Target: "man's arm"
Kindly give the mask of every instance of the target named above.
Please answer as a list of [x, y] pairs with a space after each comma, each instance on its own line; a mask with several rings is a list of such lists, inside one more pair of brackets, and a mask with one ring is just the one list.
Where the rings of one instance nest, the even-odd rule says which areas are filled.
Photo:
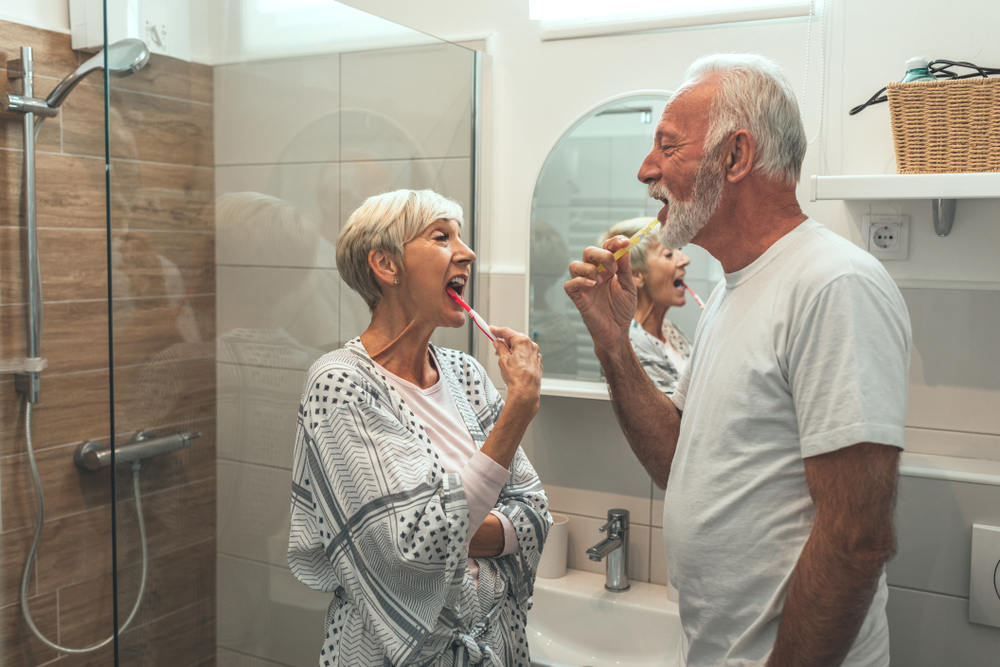
[[[573, 261], [570, 266], [571, 279], [563, 286], [580, 313], [594, 342], [596, 354], [609, 384], [613, 409], [632, 450], [658, 486], [665, 489], [679, 432], [680, 414], [672, 402], [658, 390], [638, 363], [628, 337], [628, 328], [635, 310], [636, 293], [627, 252], [615, 262], [613, 252], [628, 245], [628, 240], [623, 237], [615, 237], [606, 241], [603, 248], [589, 247], [584, 252], [583, 261]], [[599, 265], [604, 267], [603, 271], [596, 270]]]
[[631, 449], [660, 489], [666, 486], [679, 434], [680, 414], [671, 400], [656, 388], [639, 363], [627, 337], [615, 352], [598, 351], [598, 357], [608, 382], [613, 410]]
[[884, 565], [895, 552], [893, 517], [899, 455], [897, 447], [870, 443], [860, 443], [840, 450], [804, 459], [806, 479], [816, 508], [815, 523], [793, 573], [774, 648], [767, 664], [771, 667], [839, 666], [851, 648], [871, 604]]

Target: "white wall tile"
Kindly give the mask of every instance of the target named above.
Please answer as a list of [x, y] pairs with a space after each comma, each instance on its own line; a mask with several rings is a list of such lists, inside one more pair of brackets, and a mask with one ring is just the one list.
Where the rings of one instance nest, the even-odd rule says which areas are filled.
[[299, 667], [313, 667], [317, 662], [322, 644], [325, 613], [332, 595], [311, 590], [293, 577], [287, 567], [278, 567], [219, 554], [217, 561], [217, 609], [216, 630], [218, 647], [236, 652]]
[[216, 244], [217, 262], [221, 264], [256, 265], [296, 267], [335, 267], [335, 246], [339, 233], [340, 215], [339, 196], [340, 166], [335, 163], [221, 166], [216, 169]]
[[219, 339], [218, 361], [287, 367], [294, 360], [296, 368], [306, 368], [323, 353], [339, 346], [339, 276], [334, 269], [301, 269], [219, 266], [217, 273], [217, 333]]
[[992, 460], [1000, 460], [1000, 435], [933, 429], [914, 428], [908, 427], [905, 431], [905, 447], [907, 452], [915, 453], [945, 455], [955, 457], [974, 458]]
[[664, 507], [665, 490], [659, 488], [654, 485], [652, 490], [651, 505], [651, 525], [662, 528]]
[[545, 484], [545, 491], [548, 496], [551, 510], [555, 512], [566, 512], [605, 520], [609, 509], [619, 508], [628, 510], [630, 514], [630, 522], [636, 524], [649, 525], [650, 504], [648, 496], [632, 496], [550, 484]]
[[650, 496], [650, 477], [635, 457], [620, 430], [609, 402], [594, 400], [583, 402], [577, 399], [543, 396], [540, 410], [529, 428], [524, 441], [526, 450], [544, 484], [583, 489], [644, 499], [647, 503]]
[[903, 667], [982, 666], [995, 665], [1000, 654], [1000, 629], [968, 622], [968, 603], [966, 599], [890, 586], [887, 609], [890, 631], [891, 665]]
[[290, 469], [277, 468], [220, 460], [217, 466], [217, 540], [219, 553], [269, 563], [280, 568], [287, 568], [287, 547], [288, 543], [291, 482]]
[[[913, 335], [913, 353], [911, 363], [908, 426], [992, 434], [1000, 434], [1000, 380], [1000, 356], [996, 352], [996, 332], [1000, 326], [1000, 292], [987, 291], [933, 290], [904, 289], [903, 293], [911, 316]], [[948, 455], [946, 451], [936, 453]]]
[[219, 458], [291, 469], [298, 405], [305, 380], [305, 371], [237, 364], [219, 363], [217, 367], [217, 454]]
[[340, 342], [346, 342], [361, 334], [370, 324], [371, 313], [367, 305], [357, 292], [340, 280], [340, 301], [339, 338]]
[[372, 161], [346, 161], [341, 164], [341, 219], [345, 224], [351, 214], [369, 196], [402, 188], [415, 189], [431, 189], [459, 203], [467, 220], [471, 220], [471, 160], [467, 157], [446, 159], [407, 159]]
[[897, 554], [887, 567], [888, 582], [893, 585], [965, 597], [969, 595], [969, 574], [971, 550], [971, 527], [974, 522], [1000, 526], [1000, 486], [977, 484], [901, 476], [899, 484], [896, 525], [898, 545]]
[[342, 160], [408, 159], [415, 157], [466, 157], [471, 156], [473, 59], [472, 52], [450, 44], [350, 53], [342, 55], [343, 151]]
[[265, 164], [312, 161], [334, 162], [339, 159], [340, 104], [339, 55], [331, 54], [287, 59], [216, 66], [214, 70], [214, 113], [215, 159], [217, 165], [238, 164]]
[[[605, 561], [591, 561], [586, 553], [586, 549], [598, 543], [605, 538], [606, 534], [598, 531], [606, 520], [569, 514], [568, 531], [568, 567], [601, 574], [605, 574]], [[630, 526], [628, 569], [630, 578], [637, 581], [649, 582], [650, 534], [650, 527], [637, 524]]]
[[668, 597], [671, 601], [677, 602], [678, 598], [678, 592], [669, 581], [669, 564], [666, 557], [664, 540], [662, 528], [652, 528], [650, 542], [650, 579], [651, 583], [665, 585], [668, 589], [667, 593]]

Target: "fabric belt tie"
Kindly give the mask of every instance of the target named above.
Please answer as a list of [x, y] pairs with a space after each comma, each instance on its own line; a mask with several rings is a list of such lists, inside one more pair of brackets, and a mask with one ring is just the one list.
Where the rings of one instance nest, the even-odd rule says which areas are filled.
[[454, 640], [465, 648], [471, 663], [480, 663], [490, 665], [494, 667], [505, 667], [496, 654], [492, 647], [485, 643], [479, 641], [480, 636], [485, 632], [488, 626], [494, 622], [499, 615], [503, 604], [502, 597], [481, 620], [473, 625], [466, 634], [456, 629], [454, 633]]
[[479, 642], [473, 633], [456, 633], [456, 641], [461, 642], [468, 655], [470, 662], [474, 664], [478, 663], [490, 665], [496, 667], [503, 667], [499, 658], [490, 646]]

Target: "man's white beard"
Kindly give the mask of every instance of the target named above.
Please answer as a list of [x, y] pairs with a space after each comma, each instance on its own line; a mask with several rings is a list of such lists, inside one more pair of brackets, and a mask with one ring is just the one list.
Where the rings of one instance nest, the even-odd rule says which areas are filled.
[[689, 243], [705, 225], [718, 208], [724, 184], [724, 176], [721, 168], [714, 168], [716, 161], [706, 155], [699, 166], [695, 179], [694, 191], [689, 201], [679, 201], [670, 192], [668, 188], [660, 183], [650, 184], [648, 189], [650, 197], [667, 200], [669, 207], [666, 221], [660, 226], [659, 235], [663, 248], [679, 248]]

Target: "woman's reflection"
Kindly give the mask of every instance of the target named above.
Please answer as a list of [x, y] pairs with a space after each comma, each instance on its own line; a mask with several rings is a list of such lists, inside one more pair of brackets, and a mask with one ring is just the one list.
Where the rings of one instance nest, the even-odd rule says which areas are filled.
[[[533, 223], [531, 229], [531, 254], [530, 258], [532, 298], [531, 315], [532, 338], [542, 349], [544, 355], [546, 374], [575, 377], [577, 373], [577, 351], [573, 320], [555, 304], [549, 302], [549, 293], [553, 286], [562, 284], [566, 277], [569, 258], [567, 245], [561, 232], [548, 222], [538, 220]], [[565, 299], [560, 288], [559, 294]]]
[[[690, 357], [690, 345], [683, 333], [666, 317], [669, 308], [685, 305], [684, 275], [690, 259], [678, 249], [664, 248], [654, 234], [646, 234], [630, 252], [630, 260], [638, 297], [636, 311], [629, 330], [630, 340], [640, 364], [659, 390], [668, 395], [673, 393]], [[600, 241], [619, 235], [630, 237], [650, 223], [652, 218], [644, 217], [622, 221], [614, 225]]]

